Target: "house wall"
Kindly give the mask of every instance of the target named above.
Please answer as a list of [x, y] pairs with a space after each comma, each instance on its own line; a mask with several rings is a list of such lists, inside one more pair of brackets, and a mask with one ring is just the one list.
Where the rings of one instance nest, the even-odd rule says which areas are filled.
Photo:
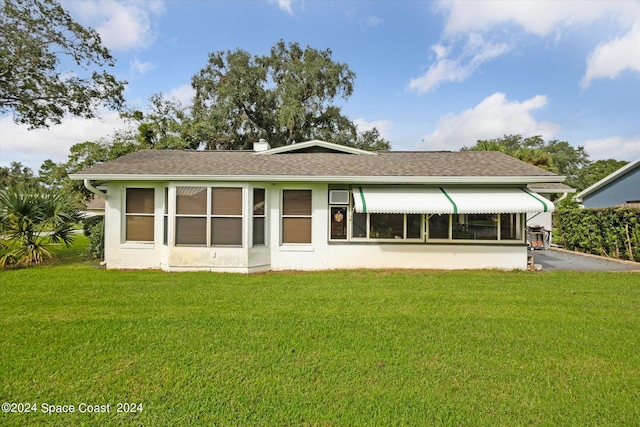
[[526, 246], [520, 245], [505, 246], [501, 245], [457, 245], [441, 244], [435, 245], [411, 244], [331, 244], [328, 261], [329, 268], [336, 269], [369, 268], [433, 269], [483, 269], [487, 268], [504, 269], [526, 269], [528, 255]]
[[[476, 268], [526, 269], [528, 252], [524, 243], [495, 244], [477, 243], [448, 244], [351, 242], [347, 243], [329, 242], [329, 209], [328, 198], [329, 188], [327, 184], [307, 183], [278, 184], [272, 183], [182, 183], [178, 185], [216, 186], [240, 186], [243, 190], [244, 219], [243, 247], [191, 247], [174, 245], [174, 224], [176, 183], [161, 183], [126, 182], [109, 184], [106, 214], [105, 257], [107, 268], [118, 269], [154, 268], [169, 271], [188, 271], [195, 270], [248, 273], [271, 270], [309, 270], [371, 268], [471, 269]], [[282, 194], [285, 189], [312, 189], [312, 242], [308, 244], [281, 244], [281, 218]], [[125, 241], [124, 230], [125, 188], [150, 187], [155, 188], [154, 211], [154, 241], [146, 243], [131, 243]], [[252, 247], [252, 231], [253, 187], [266, 188], [266, 245]], [[165, 188], [168, 188], [168, 229], [167, 244], [164, 244]]]
[[620, 177], [614, 181], [598, 189], [592, 193], [583, 197], [582, 205], [587, 208], [612, 207], [634, 201], [640, 200], [640, 166]]
[[[123, 269], [155, 269], [160, 268], [162, 256], [164, 252], [162, 247], [164, 206], [164, 184], [160, 184], [144, 182], [129, 182], [125, 184], [117, 183], [110, 183], [107, 190], [108, 198], [106, 202], [105, 217], [105, 260], [108, 268]], [[155, 188], [154, 203], [154, 242], [130, 243], [125, 241], [123, 222], [124, 222], [125, 187]]]

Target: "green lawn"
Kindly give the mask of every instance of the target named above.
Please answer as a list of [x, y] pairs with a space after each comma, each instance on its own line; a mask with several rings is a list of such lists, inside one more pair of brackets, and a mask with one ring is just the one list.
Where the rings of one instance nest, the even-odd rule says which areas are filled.
[[[480, 271], [448, 272], [383, 271], [347, 271], [245, 275], [143, 271], [107, 271], [82, 260], [82, 246], [43, 267], [0, 272], [0, 402], [32, 403], [37, 413], [0, 413], [0, 425], [196, 425], [335, 426], [440, 425], [507, 426], [530, 425], [622, 426], [640, 425], [640, 275], [633, 273], [548, 273]], [[45, 414], [50, 405], [73, 405], [76, 412]], [[108, 413], [78, 413], [87, 405], [110, 405]], [[135, 403], [138, 413], [117, 413], [118, 403]]]

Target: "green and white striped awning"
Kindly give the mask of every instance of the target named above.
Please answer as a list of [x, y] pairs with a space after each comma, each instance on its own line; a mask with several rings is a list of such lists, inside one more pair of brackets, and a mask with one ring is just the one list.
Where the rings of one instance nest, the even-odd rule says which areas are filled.
[[427, 188], [357, 187], [352, 190], [355, 210], [358, 213], [417, 214], [488, 214], [511, 213], [530, 213], [553, 212], [555, 208], [552, 202], [536, 193], [524, 188], [475, 188], [437, 187]]

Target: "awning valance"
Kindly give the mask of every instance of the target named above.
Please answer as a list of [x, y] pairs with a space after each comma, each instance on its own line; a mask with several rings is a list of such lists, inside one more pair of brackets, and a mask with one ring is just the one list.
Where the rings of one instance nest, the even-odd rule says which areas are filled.
[[414, 188], [366, 187], [357, 187], [352, 190], [355, 210], [357, 213], [418, 214], [480, 214], [553, 212], [554, 206], [552, 202], [536, 193], [523, 188], [460, 188], [454, 187]]

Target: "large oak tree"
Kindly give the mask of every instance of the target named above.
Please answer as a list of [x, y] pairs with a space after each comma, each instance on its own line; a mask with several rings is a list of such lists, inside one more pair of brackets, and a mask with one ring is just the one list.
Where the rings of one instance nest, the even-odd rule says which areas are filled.
[[100, 104], [119, 111], [124, 103], [123, 93], [125, 82], [119, 81], [104, 69], [115, 65], [115, 60], [102, 44], [98, 32], [76, 23], [56, 0], [0, 0], [0, 114], [12, 113], [15, 121], [33, 128], [47, 127], [51, 124], [59, 124], [66, 114], [86, 118], [96, 117]]
[[314, 139], [321, 139], [341, 144], [373, 149], [389, 149], [389, 143], [381, 138], [377, 130], [359, 133], [354, 123], [343, 114], [336, 101], [350, 97], [353, 93], [355, 75], [346, 64], [333, 61], [331, 50], [319, 50], [309, 47], [302, 49], [299, 44], [280, 41], [271, 50], [270, 55], [254, 56], [241, 49], [211, 53], [207, 65], [192, 78], [192, 85], [196, 92], [192, 113], [193, 122], [189, 128], [189, 138], [193, 145], [203, 143], [209, 148], [228, 149], [250, 148], [252, 143], [263, 137], [275, 146]]

